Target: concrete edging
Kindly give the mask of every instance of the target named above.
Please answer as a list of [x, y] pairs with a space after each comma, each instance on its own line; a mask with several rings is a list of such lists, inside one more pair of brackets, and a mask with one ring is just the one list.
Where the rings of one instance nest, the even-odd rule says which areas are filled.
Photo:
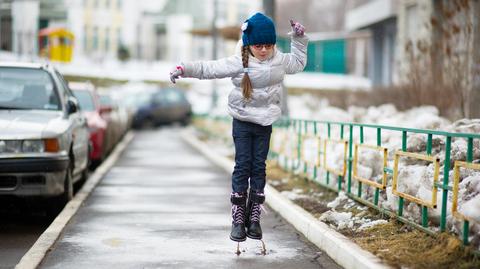
[[110, 155], [95, 171], [84, 184], [82, 188], [64, 208], [62, 211], [42, 234], [14, 268], [21, 269], [32, 269], [37, 268], [59, 238], [62, 232], [65, 227], [76, 213], [80, 207], [103, 177], [111, 168], [134, 137], [134, 133], [130, 130], [115, 148]]
[[[347, 269], [377, 269], [392, 268], [387, 265], [382, 263], [380, 259], [369, 252], [362, 249], [348, 238], [329, 227], [324, 223], [318, 220], [305, 210], [282, 195], [267, 183], [265, 190], [266, 196], [266, 201], [268, 205], [290, 223], [310, 241], [326, 253], [341, 266]], [[233, 173], [234, 162], [213, 152], [209, 147], [192, 135], [190, 131], [182, 131], [181, 136], [184, 140], [214, 163], [229, 173]]]

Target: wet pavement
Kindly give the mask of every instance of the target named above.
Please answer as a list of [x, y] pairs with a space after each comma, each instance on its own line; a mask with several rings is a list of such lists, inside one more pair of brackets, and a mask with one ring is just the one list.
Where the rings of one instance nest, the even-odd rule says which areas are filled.
[[240, 244], [242, 252], [240, 256], [235, 255], [236, 244], [229, 239], [230, 225], [230, 175], [214, 165], [184, 142], [180, 137], [180, 128], [172, 127], [137, 133], [135, 137], [118, 161], [96, 188], [65, 229], [64, 233], [42, 263], [41, 268], [192, 268], [340, 268], [325, 254], [309, 243], [273, 211], [262, 213], [262, 225], [267, 251], [266, 255], [261, 254], [260, 241], [248, 240]]
[[[20, 261], [22, 257], [30, 248], [50, 224], [52, 220], [40, 214], [41, 212], [23, 207], [13, 209], [8, 207], [8, 201], [2, 199], [0, 203], [0, 269], [14, 268], [16, 264]], [[21, 202], [17, 201], [13, 201], [13, 203], [16, 208]]]

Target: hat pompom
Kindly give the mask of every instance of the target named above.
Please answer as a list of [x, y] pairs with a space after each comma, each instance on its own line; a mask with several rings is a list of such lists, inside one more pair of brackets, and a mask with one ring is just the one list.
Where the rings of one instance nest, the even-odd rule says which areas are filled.
[[244, 22], [241, 27], [242, 32], [245, 32], [248, 28], [248, 20]]

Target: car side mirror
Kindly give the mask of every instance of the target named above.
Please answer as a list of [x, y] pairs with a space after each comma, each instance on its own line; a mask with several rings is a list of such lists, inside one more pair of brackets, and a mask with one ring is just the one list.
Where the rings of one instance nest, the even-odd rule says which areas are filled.
[[69, 115], [75, 113], [79, 110], [79, 108], [77, 100], [71, 97], [69, 97], [67, 103], [67, 112]]

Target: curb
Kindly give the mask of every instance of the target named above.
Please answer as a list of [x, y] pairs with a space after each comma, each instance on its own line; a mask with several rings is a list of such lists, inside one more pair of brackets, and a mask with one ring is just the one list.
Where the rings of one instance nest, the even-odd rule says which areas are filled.
[[[347, 269], [381, 269], [392, 268], [387, 265], [382, 263], [380, 259], [369, 252], [362, 249], [345, 236], [332, 229], [322, 222], [313, 217], [311, 214], [282, 195], [267, 183], [265, 189], [267, 204], [291, 224], [311, 242], [326, 253], [338, 264]], [[229, 173], [233, 173], [234, 162], [213, 152], [207, 145], [193, 136], [191, 130], [181, 132], [181, 138], [209, 159], [209, 160]]]
[[117, 161], [121, 154], [134, 137], [134, 133], [130, 130], [115, 148], [108, 158], [103, 162], [87, 180], [71, 201], [69, 201], [62, 211], [41, 235], [30, 249], [26, 253], [15, 267], [17, 269], [33, 269], [38, 267], [44, 258], [53, 247], [63, 230], [93, 190], [103, 177]]

